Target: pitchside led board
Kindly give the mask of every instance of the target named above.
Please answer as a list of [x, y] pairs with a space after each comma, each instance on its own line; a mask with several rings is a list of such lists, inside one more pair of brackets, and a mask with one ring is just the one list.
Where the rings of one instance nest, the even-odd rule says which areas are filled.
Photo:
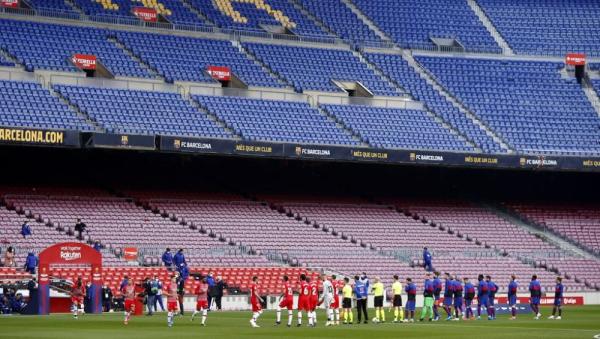
[[50, 275], [52, 265], [69, 266], [88, 266], [91, 268], [89, 277], [81, 277], [84, 282], [91, 282], [91, 286], [88, 291], [88, 296], [91, 301], [91, 307], [92, 313], [101, 313], [102, 263], [102, 257], [100, 253], [89, 246], [85, 244], [73, 242], [55, 244], [45, 249], [39, 254], [38, 275], [39, 287], [38, 291], [39, 309], [38, 313], [41, 315], [47, 315], [50, 311]]

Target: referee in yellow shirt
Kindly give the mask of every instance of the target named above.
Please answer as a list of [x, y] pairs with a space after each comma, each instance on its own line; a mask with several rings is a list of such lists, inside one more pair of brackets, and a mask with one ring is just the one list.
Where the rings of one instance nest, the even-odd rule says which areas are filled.
[[394, 322], [397, 323], [398, 321], [398, 316], [400, 316], [400, 321], [404, 321], [404, 313], [402, 309], [402, 298], [401, 294], [403, 290], [403, 288], [398, 276], [399, 275], [394, 275], [394, 282], [392, 285], [393, 298], [394, 318]]
[[375, 308], [376, 318], [378, 322], [385, 322], [385, 313], [383, 308], [385, 288], [379, 277], [375, 277], [375, 282], [372, 287], [372, 291], [374, 295], [374, 304]]
[[342, 304], [342, 310], [343, 324], [353, 324], [352, 299], [354, 289], [350, 283], [349, 277], [344, 279], [345, 284], [342, 290], [342, 297], [343, 295]]

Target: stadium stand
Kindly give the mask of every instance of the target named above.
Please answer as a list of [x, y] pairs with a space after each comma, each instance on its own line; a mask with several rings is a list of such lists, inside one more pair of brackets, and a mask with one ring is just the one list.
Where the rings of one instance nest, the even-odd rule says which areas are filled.
[[564, 64], [552, 62], [470, 59], [418, 56], [417, 60], [434, 73], [438, 80], [518, 151], [530, 154], [585, 155], [597, 154], [600, 150], [600, 136], [598, 116], [579, 85], [574, 79], [563, 79], [559, 71]]
[[84, 118], [80, 117], [65, 104], [60, 101], [57, 97], [51, 95], [50, 92], [37, 83], [13, 81], [0, 81], [0, 95], [2, 99], [0, 103], [0, 126], [58, 129], [89, 131], [93, 130], [92, 126], [86, 122]]
[[228, 138], [232, 135], [219, 126], [204, 113], [198, 110], [176, 93], [155, 92], [101, 88], [55, 85], [54, 89], [94, 120], [112, 133], [155, 134], [182, 136], [196, 136], [220, 138]]
[[169, 83], [178, 80], [200, 82], [216, 82], [204, 71], [208, 65], [223, 66], [228, 66], [234, 74], [248, 85], [253, 86], [282, 87], [273, 76], [267, 73], [257, 64], [253, 62], [232, 45], [230, 41], [225, 40], [203, 39], [153, 34], [118, 32], [117, 36], [120, 41], [130, 49], [143, 61], [158, 71]]
[[600, 56], [600, 43], [597, 38], [600, 28], [600, 23], [597, 19], [600, 14], [600, 4], [593, 0], [576, 0], [567, 2], [558, 0], [543, 1], [533, 0], [478, 0], [479, 5], [485, 12], [496, 28], [517, 54], [557, 55], [562, 56], [571, 52], [581, 52], [591, 56]]
[[305, 47], [278, 45], [271, 45], [255, 43], [243, 43], [244, 46], [260, 60], [267, 65], [276, 73], [294, 85], [296, 91], [310, 90], [334, 92], [341, 92], [340, 88], [335, 85], [331, 80], [359, 81], [376, 95], [397, 96], [401, 94], [379, 77], [348, 50], [343, 50]]
[[474, 151], [463, 139], [448, 131], [424, 111], [418, 110], [383, 108], [369, 106], [351, 105], [322, 105], [324, 109], [339, 119], [343, 124], [356, 132], [362, 137], [363, 141], [379, 148], [395, 148], [458, 151]]
[[283, 0], [248, 0], [244, 1], [238, 0], [189, 0], [193, 7], [202, 13], [219, 27], [229, 29], [265, 32], [261, 25], [279, 26], [300, 35], [315, 36], [326, 36], [327, 34], [293, 5], [291, 1]]
[[358, 143], [336, 126], [334, 122], [314, 108], [310, 107], [307, 102], [297, 102], [262, 100], [233, 97], [205, 96], [194, 96], [193, 98], [203, 107], [215, 115], [230, 128], [247, 140], [258, 141], [277, 141], [322, 144], [357, 145]]
[[466, 49], [498, 53], [502, 51], [465, 1], [426, 0], [422, 1], [400, 0], [356, 0], [355, 3], [360, 10], [400, 45], [405, 48], [431, 48], [435, 46], [430, 38], [440, 38], [457, 39]]
[[328, 28], [342, 38], [356, 42], [371, 41], [378, 41], [381, 39], [366, 25], [340, 0], [327, 1], [311, 0], [301, 0], [302, 4], [325, 23]]
[[469, 118], [428, 84], [424, 79], [420, 77], [400, 55], [371, 53], [367, 53], [366, 58], [372, 62], [403, 88], [408, 91], [414, 99], [420, 101], [425, 104], [427, 108], [434, 112], [452, 127], [464, 134], [469, 140], [473, 142], [486, 153], [505, 153], [498, 143], [497, 143]]
[[[75, 10], [70, 6], [63, 0], [28, 0], [27, 2], [32, 8], [40, 10], [49, 10], [56, 11], [69, 12], [75, 14]], [[90, 2], [92, 1], [87, 1]]]
[[93, 16], [96, 20], [104, 18], [109, 19], [112, 17], [125, 17], [134, 18], [133, 9], [136, 7], [142, 7], [155, 9], [158, 14], [168, 21], [173, 23], [180, 24], [207, 25], [205, 21], [185, 7], [181, 1], [173, 0], [100, 0], [96, 1], [84, 0], [74, 0], [74, 2], [86, 15]]
[[512, 210], [517, 213], [523, 218], [562, 237], [600, 254], [600, 214], [595, 204], [555, 203], [543, 203], [509, 202], [505, 204]]
[[[507, 277], [514, 273], [520, 276], [528, 276], [534, 270], [532, 266], [523, 263], [515, 257], [502, 256], [474, 241], [470, 241], [463, 237], [458, 239], [456, 233], [450, 234], [447, 227], [443, 232], [426, 224], [418, 218], [401, 214], [389, 206], [376, 205], [365, 203], [334, 203], [313, 198], [305, 201], [298, 201], [291, 197], [266, 197], [269, 201], [277, 206], [281, 206], [288, 212], [328, 230], [337, 232], [346, 236], [351, 240], [368, 248], [373, 246], [389, 254], [409, 260], [417, 268], [420, 264], [420, 249], [417, 245], [435, 249], [434, 269], [462, 276], [476, 277], [483, 266], [495, 277]], [[553, 286], [555, 274], [539, 268], [536, 272], [540, 276], [540, 280], [547, 289]], [[463, 231], [475, 232], [469, 218], [460, 215], [452, 214], [453, 219], [458, 221], [452, 226], [463, 225]], [[499, 231], [494, 237], [496, 240], [500, 234], [501, 243], [507, 243], [514, 238]], [[585, 290], [584, 285], [569, 282], [573, 290]], [[466, 265], [457, 266], [456, 262], [466, 262]], [[537, 244], [537, 248], [546, 248], [544, 244]]]
[[12, 62], [6, 59], [6, 57], [1, 54], [0, 55], [0, 66], [9, 67], [15, 66], [16, 65]]
[[115, 45], [107, 40], [108, 34], [106, 30], [90, 28], [28, 22], [24, 21], [0, 19], [0, 38], [2, 42], [2, 47], [22, 63], [29, 72], [39, 68], [57, 71], [78, 71], [69, 59], [76, 53], [89, 54], [95, 55], [104, 66], [115, 75], [145, 78], [152, 77], [148, 72]]

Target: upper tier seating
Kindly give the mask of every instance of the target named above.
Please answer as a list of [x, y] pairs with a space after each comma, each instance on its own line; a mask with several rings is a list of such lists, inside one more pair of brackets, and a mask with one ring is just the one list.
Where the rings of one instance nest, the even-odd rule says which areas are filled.
[[296, 34], [310, 36], [324, 36], [328, 34], [320, 28], [310, 19], [305, 17], [289, 0], [189, 0], [193, 7], [202, 13], [219, 27], [229, 29], [264, 32], [266, 31], [259, 26], [266, 25], [279, 26], [287, 28]]
[[571, 240], [595, 252], [600, 254], [600, 212], [596, 204], [588, 205], [584, 204], [552, 203], [543, 204], [510, 202], [506, 204], [523, 217], [561, 236]]
[[216, 82], [206, 72], [206, 67], [210, 65], [219, 66], [228, 66], [235, 75], [247, 84], [251, 86], [282, 87], [277, 80], [263, 70], [260, 66], [253, 62], [232, 45], [230, 41], [225, 40], [203, 39], [153, 34], [117, 32], [118, 39], [136, 54], [143, 61], [155, 69], [166, 78], [167, 82], [177, 81]]
[[543, 62], [427, 57], [421, 56], [416, 58], [436, 76], [438, 80], [493, 129], [502, 138], [520, 152], [531, 154], [554, 154], [583, 155], [598, 154], [600, 150], [600, 119], [579, 85], [574, 79], [563, 79], [559, 71], [563, 63]]
[[378, 41], [381, 39], [365, 24], [340, 0], [332, 0], [328, 1], [316, 0], [302, 0], [302, 5], [323, 21], [326, 26], [342, 38], [358, 42], [363, 41]]
[[294, 85], [296, 91], [311, 90], [341, 92], [340, 88], [334, 84], [331, 80], [359, 81], [376, 95], [397, 96], [401, 94], [379, 77], [348, 50], [329, 49], [252, 43], [244, 43], [243, 45], [260, 60], [266, 64], [275, 72]]
[[336, 117], [346, 126], [358, 133], [364, 141], [378, 148], [394, 148], [440, 150], [451, 151], [473, 151], [472, 147], [468, 146], [464, 140], [450, 133], [430, 116], [425, 111], [374, 107], [370, 106], [346, 105], [322, 105], [324, 109]]
[[427, 108], [431, 110], [441, 117], [444, 121], [467, 137], [486, 153], [504, 153], [499, 144], [497, 143], [469, 118], [445, 98], [414, 71], [410, 65], [400, 55], [380, 54], [370, 53], [365, 56], [397, 83], [410, 93], [415, 100], [418, 100], [425, 104]]
[[507, 41], [516, 53], [523, 54], [547, 54], [561, 56], [571, 52], [581, 52], [591, 56], [600, 56], [600, 41], [597, 37], [600, 33], [600, 2], [593, 0], [572, 0], [568, 1], [556, 0], [476, 0], [480, 5], [498, 31]]
[[0, 81], [0, 96], [2, 99], [0, 102], [0, 126], [77, 130], [86, 131], [90, 131], [94, 128], [90, 125], [56, 97], [51, 95], [50, 92], [37, 83], [10, 81]]
[[194, 96], [194, 100], [215, 115], [237, 133], [247, 140], [258, 141], [274, 141], [325, 144], [354, 145], [359, 144], [337, 127], [335, 123], [305, 102], [273, 101], [230, 97], [208, 96]]
[[465, 1], [429, 0], [414, 1], [410, 0], [354, 0], [355, 4], [381, 29], [403, 47], [408, 48], [431, 48], [435, 46], [429, 38], [453, 38], [458, 40], [465, 48], [469, 49], [499, 53], [501, 50], [492, 37]]
[[27, 0], [27, 3], [33, 8], [39, 10], [51, 10], [56, 11], [67, 12], [75, 14], [75, 10], [64, 1], [66, 0]]
[[198, 110], [176, 93], [171, 93], [114, 89], [55, 85], [55, 89], [81, 110], [112, 133], [153, 134], [184, 136], [196, 136], [222, 138], [232, 137], [229, 133], [208, 118], [206, 114]]
[[101, 29], [38, 23], [12, 20], [0, 19], [0, 47], [12, 55], [30, 71], [39, 68], [60, 71], [77, 71], [76, 67], [70, 62], [70, 58], [77, 53], [95, 55], [102, 64], [115, 75], [147, 78], [152, 77], [149, 73], [114, 44], [107, 40], [108, 35], [107, 31]]
[[207, 23], [183, 5], [182, 1], [176, 0], [74, 0], [74, 3], [83, 10], [86, 15], [92, 16], [97, 20], [103, 17], [109, 18], [116, 16], [134, 18], [132, 10], [136, 7], [143, 7], [156, 9], [157, 13], [170, 22], [180, 24], [206, 25]]

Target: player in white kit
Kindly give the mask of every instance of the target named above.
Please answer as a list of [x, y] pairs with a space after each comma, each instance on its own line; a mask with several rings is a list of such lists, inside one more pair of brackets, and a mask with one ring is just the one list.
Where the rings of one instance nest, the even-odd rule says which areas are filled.
[[321, 278], [323, 282], [323, 286], [322, 295], [321, 299], [319, 303], [324, 305], [325, 311], [326, 309], [327, 319], [326, 326], [330, 326], [334, 324], [334, 312], [332, 307], [331, 307], [334, 301], [334, 288], [332, 282], [328, 279], [326, 275], [322, 275]]

